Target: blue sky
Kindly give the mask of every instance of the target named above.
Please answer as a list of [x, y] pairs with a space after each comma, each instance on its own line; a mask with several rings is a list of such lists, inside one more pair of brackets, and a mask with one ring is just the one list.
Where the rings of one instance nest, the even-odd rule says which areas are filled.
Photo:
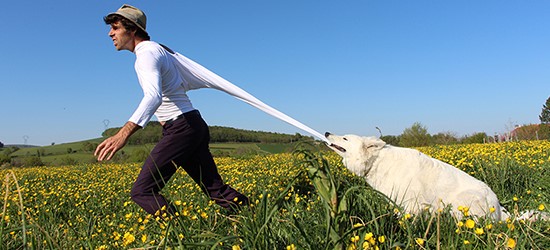
[[[7, 144], [23, 144], [48, 145], [100, 137], [108, 119], [108, 127], [123, 126], [143, 96], [133, 69], [134, 55], [128, 51], [116, 52], [107, 34], [109, 28], [101, 21], [104, 15], [117, 9], [125, 2], [145, 10], [148, 17], [147, 29], [153, 40], [163, 43], [196, 61], [249, 92], [266, 103], [320, 132], [330, 131], [337, 134], [378, 135], [377, 126], [386, 135], [397, 135], [417, 121], [422, 123], [430, 133], [452, 132], [460, 136], [477, 132], [502, 133], [514, 125], [537, 123], [542, 106], [550, 95], [550, 1], [542, 1], [220, 1], [6, 1], [0, 10], [0, 56], [0, 142]], [[288, 133], [305, 133], [221, 92], [204, 89], [187, 93], [209, 124], [247, 129]]]

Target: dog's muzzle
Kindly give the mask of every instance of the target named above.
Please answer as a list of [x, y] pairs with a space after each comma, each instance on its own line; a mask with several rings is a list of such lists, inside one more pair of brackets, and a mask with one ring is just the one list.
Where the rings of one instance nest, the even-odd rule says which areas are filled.
[[334, 148], [344, 153], [347, 152], [345, 151], [347, 150], [342, 147], [332, 143], [332, 144], [329, 145], [329, 146]]

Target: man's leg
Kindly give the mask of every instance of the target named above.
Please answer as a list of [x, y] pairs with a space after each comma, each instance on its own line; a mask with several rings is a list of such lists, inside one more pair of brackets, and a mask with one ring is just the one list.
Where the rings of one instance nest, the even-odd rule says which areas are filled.
[[224, 183], [218, 171], [217, 167], [209, 149], [209, 142], [210, 138], [208, 126], [199, 113], [188, 115], [185, 120], [200, 132], [200, 140], [197, 144], [196, 150], [190, 159], [178, 158], [176, 161], [190, 176], [201, 188], [207, 195], [219, 205], [227, 209], [232, 209], [236, 206], [248, 204], [248, 198], [231, 187]]
[[131, 199], [135, 202], [150, 214], [154, 214], [164, 207], [168, 213], [172, 213], [176, 211], [170, 206], [168, 201], [159, 193], [175, 172], [177, 168], [171, 164], [157, 165], [155, 159], [156, 157], [151, 154], [144, 163], [142, 169], [133, 185], [131, 192]]
[[139, 175], [132, 188], [131, 193], [132, 200], [149, 213], [154, 214], [164, 206], [170, 213], [174, 213], [173, 207], [169, 205], [169, 202], [159, 193], [168, 181], [176, 171], [178, 166], [174, 162], [175, 159], [180, 159], [184, 162], [190, 158], [196, 150], [200, 139], [199, 134], [194, 126], [190, 125], [184, 117], [164, 126], [163, 129], [163, 135], [161, 139], [151, 152], [149, 156], [146, 160]]
[[223, 182], [216, 165], [210, 152], [208, 146], [208, 139], [205, 139], [200, 145], [195, 155], [192, 160], [182, 164], [182, 166], [189, 175], [201, 188], [207, 195], [219, 205], [227, 209], [232, 209], [238, 206], [243, 206], [248, 204], [248, 198]]

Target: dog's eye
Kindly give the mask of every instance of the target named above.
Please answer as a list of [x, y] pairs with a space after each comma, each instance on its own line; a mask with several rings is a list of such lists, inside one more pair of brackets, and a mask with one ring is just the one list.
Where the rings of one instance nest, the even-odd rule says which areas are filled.
[[344, 137], [343, 140], [347, 141], [347, 138]]

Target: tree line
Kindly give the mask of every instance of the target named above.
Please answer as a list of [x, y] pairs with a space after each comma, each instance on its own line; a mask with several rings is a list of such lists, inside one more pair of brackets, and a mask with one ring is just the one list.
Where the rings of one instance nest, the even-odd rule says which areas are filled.
[[[289, 143], [298, 141], [309, 138], [298, 133], [294, 135], [270, 132], [246, 130], [220, 126], [209, 126], [210, 136], [210, 142], [215, 143], [237, 142], [238, 143]], [[159, 122], [151, 121], [145, 128], [138, 131], [129, 138], [128, 145], [138, 145], [156, 143], [159, 141], [162, 135], [162, 127]], [[107, 137], [115, 135], [119, 131], [120, 127], [106, 129], [102, 134], [103, 137]]]
[[401, 135], [397, 136], [385, 136], [381, 135], [381, 139], [392, 145], [407, 147], [415, 147], [435, 145], [441, 145], [458, 144], [502, 142], [508, 141], [529, 140], [550, 140], [550, 96], [546, 101], [539, 116], [540, 124], [531, 124], [520, 126], [516, 126], [505, 133], [497, 135], [488, 135], [484, 132], [476, 133], [459, 138], [453, 132], [445, 132], [432, 135], [428, 133], [427, 127], [418, 122], [414, 123], [411, 127], [405, 129]]

